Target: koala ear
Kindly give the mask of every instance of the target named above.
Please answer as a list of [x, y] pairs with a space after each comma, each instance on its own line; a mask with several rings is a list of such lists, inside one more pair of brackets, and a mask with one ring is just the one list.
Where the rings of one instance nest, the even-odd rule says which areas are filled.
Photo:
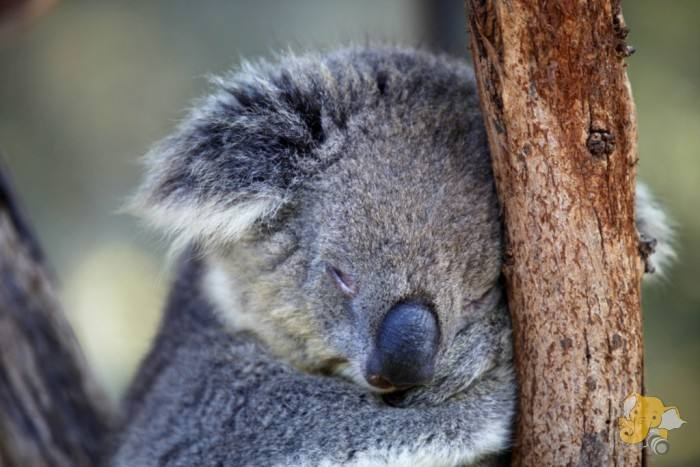
[[656, 272], [658, 277], [663, 275], [676, 258], [677, 254], [674, 248], [674, 224], [665, 211], [657, 203], [649, 189], [640, 181], [636, 186], [636, 225], [640, 239], [640, 250], [645, 256], [645, 272], [650, 273]]
[[256, 222], [272, 218], [284, 204], [293, 202], [300, 187], [325, 164], [318, 150], [327, 135], [323, 123], [323, 92], [319, 76], [311, 76], [308, 70], [294, 70], [294, 60], [288, 66], [273, 69], [264, 64], [258, 67], [248, 66], [238, 75], [216, 81], [219, 91], [198, 104], [175, 133], [161, 142], [146, 156], [147, 174], [145, 180], [133, 199], [130, 209], [175, 237], [181, 246], [192, 241], [205, 244], [218, 244], [237, 240]]

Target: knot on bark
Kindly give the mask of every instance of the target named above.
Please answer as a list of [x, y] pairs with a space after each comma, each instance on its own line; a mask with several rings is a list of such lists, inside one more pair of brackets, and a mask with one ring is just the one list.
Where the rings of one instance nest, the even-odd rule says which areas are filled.
[[601, 158], [609, 155], [614, 151], [615, 145], [615, 139], [614, 135], [606, 130], [596, 129], [592, 129], [589, 134], [589, 136], [586, 144], [589, 151], [594, 157]]

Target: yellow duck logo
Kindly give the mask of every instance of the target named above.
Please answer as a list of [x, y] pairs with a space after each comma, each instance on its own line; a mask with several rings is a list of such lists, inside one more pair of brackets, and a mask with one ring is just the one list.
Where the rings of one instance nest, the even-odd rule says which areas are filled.
[[668, 452], [669, 446], [667, 439], [669, 430], [678, 428], [687, 422], [682, 420], [678, 408], [671, 406], [665, 406], [659, 398], [644, 396], [637, 393], [632, 393], [623, 401], [623, 410], [624, 416], [618, 419], [618, 424], [621, 440], [626, 443], [633, 444], [641, 443], [646, 440], [646, 445], [650, 447], [655, 454], [664, 454]]

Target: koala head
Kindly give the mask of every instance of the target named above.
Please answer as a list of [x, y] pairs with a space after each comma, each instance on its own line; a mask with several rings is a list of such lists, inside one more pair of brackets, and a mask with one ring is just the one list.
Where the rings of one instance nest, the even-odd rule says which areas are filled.
[[152, 221], [173, 235], [177, 244], [196, 244], [206, 259], [209, 269], [201, 281], [225, 325], [234, 331], [253, 331], [280, 357], [305, 370], [338, 372], [377, 392], [399, 389], [428, 382], [441, 364], [442, 355], [458, 331], [493, 310], [500, 291], [501, 229], [485, 134], [480, 117], [472, 74], [466, 64], [419, 51], [393, 48], [351, 48], [327, 54], [284, 58], [277, 64], [245, 65], [242, 71], [218, 80], [215, 93], [198, 104], [176, 132], [155, 148], [147, 158], [148, 174], [134, 204]]

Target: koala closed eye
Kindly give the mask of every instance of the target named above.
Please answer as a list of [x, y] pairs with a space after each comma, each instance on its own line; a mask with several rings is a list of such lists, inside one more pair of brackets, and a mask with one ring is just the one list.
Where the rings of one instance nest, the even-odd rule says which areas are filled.
[[336, 267], [329, 264], [325, 267], [327, 271], [337, 288], [344, 294], [350, 298], [358, 294], [358, 288], [352, 276]]

